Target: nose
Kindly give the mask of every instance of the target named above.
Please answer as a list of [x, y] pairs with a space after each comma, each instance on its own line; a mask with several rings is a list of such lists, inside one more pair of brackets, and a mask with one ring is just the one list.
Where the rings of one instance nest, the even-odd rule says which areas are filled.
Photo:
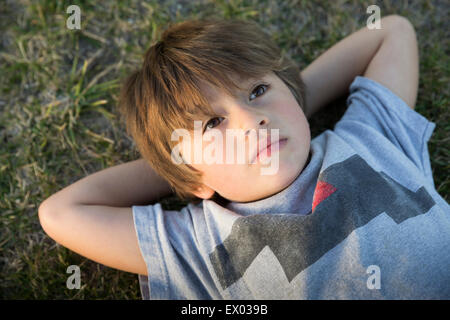
[[264, 118], [260, 119], [257, 126], [256, 127], [255, 129], [254, 126], [251, 126], [251, 128], [249, 128], [245, 131], [245, 135], [247, 136], [249, 135], [251, 130], [254, 129], [256, 130], [260, 128], [258, 127], [263, 127], [267, 125], [269, 121], [268, 120], [265, 116]]
[[255, 107], [239, 107], [236, 113], [237, 123], [239, 124], [238, 128], [245, 130], [245, 135], [248, 135], [252, 129], [256, 130], [267, 127], [270, 122], [269, 117], [265, 114], [260, 111], [255, 110]]

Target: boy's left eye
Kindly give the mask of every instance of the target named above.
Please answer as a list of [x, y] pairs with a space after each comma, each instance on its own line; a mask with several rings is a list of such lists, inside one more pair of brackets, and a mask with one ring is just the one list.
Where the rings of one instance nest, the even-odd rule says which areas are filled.
[[217, 117], [209, 120], [206, 124], [203, 130], [203, 132], [204, 132], [209, 129], [211, 129], [215, 127], [220, 124], [223, 120], [225, 118], [221, 117]]
[[[215, 127], [221, 123], [224, 119], [223, 117], [215, 117], [217, 118], [213, 118], [206, 122], [206, 124], [203, 129], [203, 133], [204, 132], [209, 129], [211, 129]], [[257, 97], [265, 93], [270, 87], [270, 85], [268, 84], [259, 84], [259, 85], [255, 87], [252, 91], [251, 97], [252, 95], [253, 97], [253, 93], [258, 92], [262, 92], [257, 95]], [[265, 88], [264, 90], [260, 90], [260, 88]]]
[[[267, 91], [269, 87], [270, 86], [265, 84], [261, 84], [257, 86], [252, 92], [251, 96], [253, 96], [253, 93], [256, 92], [260, 92], [262, 91], [262, 93], [257, 96], [261, 95]], [[265, 90], [258, 90], [260, 88], [265, 88]]]

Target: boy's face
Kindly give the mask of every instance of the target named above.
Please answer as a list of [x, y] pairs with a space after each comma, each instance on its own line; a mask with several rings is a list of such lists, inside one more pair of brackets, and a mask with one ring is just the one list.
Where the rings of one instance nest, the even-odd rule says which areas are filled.
[[[307, 161], [310, 149], [310, 131], [308, 122], [302, 110], [291, 92], [281, 79], [272, 72], [261, 79], [251, 79], [242, 86], [249, 89], [237, 93], [237, 98], [231, 97], [224, 92], [203, 82], [200, 88], [210, 103], [213, 109], [220, 117], [211, 119], [197, 119], [202, 121], [202, 129], [198, 130], [196, 135], [192, 132], [190, 141], [183, 139], [182, 144], [183, 148], [190, 148], [192, 157], [201, 150], [203, 156], [210, 153], [215, 148], [214, 155], [224, 161], [207, 162], [202, 157], [201, 161], [191, 161], [190, 165], [203, 173], [202, 180], [203, 187], [194, 193], [199, 197], [205, 199], [209, 198], [216, 192], [226, 199], [237, 202], [248, 202], [262, 199], [279, 192], [291, 184], [299, 176]], [[239, 143], [245, 144], [245, 163], [239, 162], [237, 156]], [[227, 129], [232, 129], [243, 134], [233, 138], [225, 133]], [[226, 156], [230, 151], [230, 145], [234, 152], [234, 161], [227, 161]], [[264, 152], [255, 142], [265, 145], [270, 140], [271, 144]], [[208, 140], [213, 134], [222, 136], [222, 143], [218, 144], [219, 139]], [[268, 139], [265, 133], [272, 134]], [[235, 139], [232, 145], [230, 139]], [[252, 139], [250, 133], [254, 134]], [[215, 147], [210, 145], [216, 143]]]

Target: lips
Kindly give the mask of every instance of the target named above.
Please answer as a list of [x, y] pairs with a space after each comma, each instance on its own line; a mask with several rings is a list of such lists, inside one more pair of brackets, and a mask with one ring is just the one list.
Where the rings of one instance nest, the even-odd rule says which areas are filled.
[[[267, 152], [266, 153], [269, 158], [271, 154], [271, 146], [277, 144], [283, 143], [284, 144], [283, 142], [287, 141], [287, 138], [279, 138], [281, 139], [275, 141], [271, 141], [271, 139], [270, 135], [267, 136], [259, 140], [256, 148], [254, 152], [253, 153], [252, 159], [250, 163], [255, 163], [255, 162], [263, 152]], [[261, 145], [261, 150], [259, 150], [259, 149]], [[266, 151], [264, 150], [269, 149]]]

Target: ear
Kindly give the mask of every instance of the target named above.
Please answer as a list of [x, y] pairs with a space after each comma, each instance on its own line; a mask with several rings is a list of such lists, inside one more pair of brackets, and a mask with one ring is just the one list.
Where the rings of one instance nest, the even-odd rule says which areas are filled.
[[194, 195], [202, 199], [210, 199], [214, 194], [215, 192], [216, 191], [205, 185], [202, 185], [204, 186], [198, 188], [198, 189], [193, 192]]

